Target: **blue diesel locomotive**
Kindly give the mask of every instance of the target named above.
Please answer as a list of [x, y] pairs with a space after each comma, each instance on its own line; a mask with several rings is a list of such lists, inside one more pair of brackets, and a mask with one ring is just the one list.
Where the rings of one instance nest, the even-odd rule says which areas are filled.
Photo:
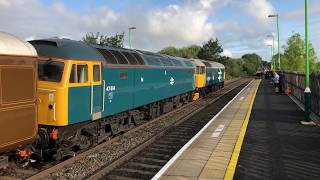
[[[38, 112], [39, 130], [37, 141], [38, 149], [47, 154], [54, 154], [54, 158], [58, 160], [67, 156], [73, 155], [76, 150], [87, 148], [104, 140], [110, 136], [129, 129], [143, 120], [157, 117], [187, 103], [192, 100], [196, 89], [203, 89], [211, 90], [223, 86], [224, 78], [224, 66], [218, 63], [214, 63], [200, 60], [204, 63], [195, 64], [193, 60], [168, 56], [144, 51], [96, 46], [91, 46], [79, 41], [64, 39], [43, 39], [30, 41], [37, 51], [39, 56], [38, 70], [39, 78], [38, 86], [39, 108]], [[197, 82], [196, 76], [202, 76], [207, 77], [198, 79], [206, 82], [201, 83]], [[202, 84], [200, 88], [196, 86]]]

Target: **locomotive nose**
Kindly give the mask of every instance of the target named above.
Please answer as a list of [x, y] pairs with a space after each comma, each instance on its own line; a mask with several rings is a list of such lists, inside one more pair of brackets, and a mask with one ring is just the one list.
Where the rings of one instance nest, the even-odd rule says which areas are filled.
[[39, 109], [38, 111], [39, 119], [42, 122], [47, 122], [47, 123], [51, 122], [55, 120], [55, 92], [54, 90], [46, 89], [38, 89], [38, 93], [39, 101], [40, 102], [38, 107]]

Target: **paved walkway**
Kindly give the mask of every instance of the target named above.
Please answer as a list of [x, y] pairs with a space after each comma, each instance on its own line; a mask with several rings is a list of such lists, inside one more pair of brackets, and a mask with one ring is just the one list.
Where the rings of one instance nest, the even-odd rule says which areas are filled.
[[241, 150], [240, 157], [238, 161], [234, 179], [292, 179], [299, 179], [304, 180], [315, 179], [320, 180], [320, 131], [319, 127], [312, 127], [300, 125], [299, 121], [303, 120], [304, 114], [302, 110], [287, 96], [274, 94], [272, 85], [267, 80], [263, 80], [259, 88], [254, 104], [245, 138]]

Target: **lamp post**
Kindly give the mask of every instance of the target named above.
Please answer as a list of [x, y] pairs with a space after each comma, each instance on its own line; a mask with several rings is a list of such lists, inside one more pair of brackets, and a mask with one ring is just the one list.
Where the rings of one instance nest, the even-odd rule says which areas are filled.
[[271, 63], [273, 63], [274, 68], [275, 66], [275, 62], [272, 62], [274, 54], [274, 35], [267, 35], [267, 37], [271, 37], [273, 41], [272, 46], [272, 50]]
[[[270, 47], [271, 51], [271, 63], [274, 68], [274, 64], [272, 64], [273, 52], [273, 46], [272, 45], [268, 45], [266, 46]], [[271, 69], [273, 69], [272, 67]]]
[[310, 120], [311, 108], [311, 92], [309, 84], [310, 83], [309, 78], [310, 74], [309, 67], [310, 69], [309, 56], [309, 41], [308, 22], [308, 0], [305, 0], [305, 45], [306, 61], [305, 66], [306, 64], [305, 75], [305, 89], [304, 93], [305, 101], [305, 121], [301, 121], [302, 124], [307, 125], [315, 125], [315, 123]]
[[128, 28], [129, 30], [129, 35], [128, 33], [129, 38], [128, 36], [129, 40], [129, 44], [130, 50], [132, 48], [131, 45], [131, 30], [135, 30], [137, 28], [135, 27], [130, 27]]
[[281, 64], [280, 53], [280, 40], [279, 33], [280, 35], [279, 30], [279, 15], [268, 15], [269, 19], [270, 18], [276, 17], [277, 19], [277, 31], [278, 45], [278, 59], [279, 67], [278, 65], [279, 71], [281, 69], [281, 65], [279, 64]]

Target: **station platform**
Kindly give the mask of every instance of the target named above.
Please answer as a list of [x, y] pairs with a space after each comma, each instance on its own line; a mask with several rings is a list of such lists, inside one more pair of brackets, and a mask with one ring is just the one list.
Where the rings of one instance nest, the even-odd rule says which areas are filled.
[[180, 179], [223, 179], [227, 172], [229, 166], [235, 166], [230, 161], [234, 162], [237, 158], [238, 153], [234, 153], [234, 151], [240, 152], [241, 143], [244, 136], [246, 126], [248, 122], [254, 98], [260, 83], [260, 80], [254, 80], [249, 84], [240, 92], [214, 117], [210, 120], [208, 124], [181, 149], [158, 173], [153, 179], [173, 180]]
[[275, 94], [273, 91], [273, 87], [268, 80], [264, 80], [261, 84], [256, 97], [245, 137], [234, 177], [234, 179], [307, 179], [309, 180], [314, 179], [320, 180], [320, 130], [318, 126], [305, 126], [298, 123], [304, 119], [304, 113], [288, 96]]
[[320, 179], [320, 134], [319, 127], [313, 127], [300, 125], [299, 123], [304, 117], [304, 113], [287, 95], [279, 94], [275, 94], [269, 80], [254, 80], [247, 86], [214, 117], [210, 121], [205, 127], [182, 148], [152, 179], [163, 179], [161, 180], [208, 179]]

